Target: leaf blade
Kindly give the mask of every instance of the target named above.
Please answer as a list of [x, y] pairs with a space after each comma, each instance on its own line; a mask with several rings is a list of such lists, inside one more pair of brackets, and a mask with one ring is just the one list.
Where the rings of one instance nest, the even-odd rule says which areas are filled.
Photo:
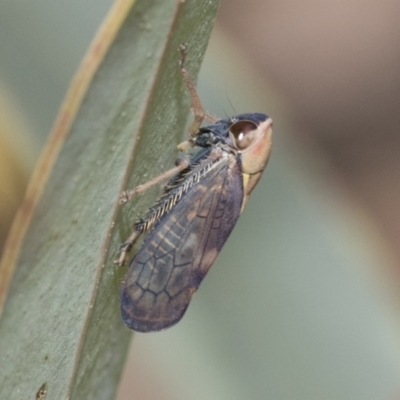
[[[7, 368], [1, 374], [0, 394], [6, 398], [12, 395], [17, 386], [25, 396], [31, 396], [46, 382], [50, 398], [113, 398], [130, 335], [121, 322], [118, 304], [119, 283], [123, 271], [109, 267], [130, 224], [123, 220], [116, 205], [119, 193], [126, 183], [133, 184], [146, 172], [153, 173], [173, 155], [172, 147], [181, 134], [187, 115], [188, 99], [179, 76], [177, 47], [181, 41], [188, 41], [195, 56], [189, 66], [197, 67], [205, 47], [217, 6], [217, 1], [198, 6], [195, 1], [180, 2], [172, 1], [161, 2], [137, 0], [132, 8], [133, 2], [121, 1], [115, 4], [119, 11], [102, 27], [109, 33], [110, 43], [105, 45], [104, 57], [95, 45], [90, 56], [99, 63], [86, 81], [88, 90], [72, 86], [72, 103], [80, 106], [75, 117], [73, 107], [62, 108], [56, 125], [30, 187], [32, 196], [25, 199], [17, 231], [20, 242], [13, 240], [13, 250], [6, 254], [2, 265], [13, 265], [11, 254], [16, 264], [16, 271], [0, 325], [1, 336], [0, 355], [7, 363]], [[111, 237], [114, 221], [121, 227]], [[136, 176], [129, 178], [133, 167]], [[124, 214], [133, 214], [129, 209]], [[26, 234], [22, 231], [25, 222]]]

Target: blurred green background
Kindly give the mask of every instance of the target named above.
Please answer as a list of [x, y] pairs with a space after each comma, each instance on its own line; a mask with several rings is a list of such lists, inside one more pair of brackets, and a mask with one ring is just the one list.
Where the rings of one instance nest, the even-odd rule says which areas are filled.
[[[220, 116], [259, 111], [268, 113], [274, 119], [274, 146], [270, 164], [231, 237], [181, 322], [167, 332], [135, 335], [118, 399], [194, 399], [316, 399], [394, 399], [400, 397], [399, 303], [400, 219], [398, 210], [400, 137], [398, 133], [400, 92], [398, 4], [387, 0], [377, 3], [370, 0], [328, 3], [320, 1], [293, 2], [224, 0], [199, 79], [199, 87], [205, 107], [213, 114]], [[100, 23], [111, 5], [111, 1], [18, 1], [0, 2], [0, 211], [2, 244], [31, 171], [49, 132], [69, 83]]]

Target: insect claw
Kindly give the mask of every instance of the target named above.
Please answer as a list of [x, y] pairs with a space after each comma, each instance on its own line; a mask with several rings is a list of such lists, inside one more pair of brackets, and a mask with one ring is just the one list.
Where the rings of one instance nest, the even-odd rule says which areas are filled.
[[127, 192], [125, 191], [123, 191], [120, 195], [119, 200], [119, 204], [121, 205], [125, 204], [129, 201], [129, 197]]
[[122, 260], [122, 255], [120, 255], [119, 258], [114, 260], [113, 263], [115, 265], [118, 267], [121, 267], [125, 265], [126, 257], [124, 254], [123, 258]]
[[187, 43], [181, 43], [178, 49], [180, 51], [181, 55], [180, 59], [179, 60], [179, 65], [181, 69], [184, 68], [184, 63], [186, 58], [187, 50]]
[[118, 259], [114, 261], [114, 265], [115, 264], [120, 267], [125, 265], [126, 260], [128, 252], [129, 252], [131, 247], [132, 247], [132, 244], [126, 242], [122, 244], [120, 248], [120, 254]]
[[124, 265], [124, 261], [121, 265], [121, 263], [120, 259], [115, 259], [113, 262], [113, 264], [118, 266], [119, 267], [123, 266]]

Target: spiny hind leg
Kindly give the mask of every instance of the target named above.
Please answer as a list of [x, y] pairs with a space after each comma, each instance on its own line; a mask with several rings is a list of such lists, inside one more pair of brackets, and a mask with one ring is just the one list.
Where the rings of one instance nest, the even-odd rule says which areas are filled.
[[159, 184], [169, 178], [179, 173], [188, 167], [190, 163], [189, 157], [184, 157], [179, 160], [178, 165], [163, 173], [145, 183], [138, 186], [133, 189], [122, 192], [119, 199], [119, 204], [125, 204], [130, 201], [131, 201], [133, 197], [137, 195], [146, 191], [153, 186]]
[[190, 93], [191, 97], [191, 110], [194, 115], [194, 120], [189, 128], [189, 133], [192, 138], [196, 136], [203, 121], [205, 119], [208, 121], [213, 123], [217, 121], [217, 119], [207, 114], [202, 106], [200, 99], [195, 86], [189, 74], [184, 65], [187, 52], [187, 48], [186, 44], [180, 44], [179, 50], [181, 54], [180, 58], [179, 63], [180, 70], [184, 81]]
[[[149, 181], [144, 184], [138, 186], [132, 190], [124, 191], [121, 193], [119, 201], [120, 204], [125, 204], [129, 201], [136, 195], [142, 193], [151, 187], [177, 174], [185, 169], [189, 166], [190, 162], [190, 158], [186, 156], [177, 160], [177, 165], [173, 168], [156, 177]], [[125, 264], [128, 254], [134, 244], [138, 239], [142, 233], [141, 231], [137, 231], [134, 227], [130, 235], [124, 243], [120, 246], [119, 258], [114, 262], [118, 265], [121, 266]]]

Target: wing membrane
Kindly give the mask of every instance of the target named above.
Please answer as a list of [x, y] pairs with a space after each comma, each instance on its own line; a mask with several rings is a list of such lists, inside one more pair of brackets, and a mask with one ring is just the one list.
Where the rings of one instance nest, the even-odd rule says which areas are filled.
[[235, 157], [232, 155], [219, 161], [218, 166], [209, 172], [196, 183], [179, 203], [166, 215], [160, 220], [146, 238], [142, 247], [132, 261], [122, 286], [121, 299], [122, 316], [126, 324], [132, 329], [145, 332], [164, 329], [178, 322], [184, 314], [194, 292], [198, 287], [217, 256], [239, 217], [243, 196], [243, 188], [242, 177]]

